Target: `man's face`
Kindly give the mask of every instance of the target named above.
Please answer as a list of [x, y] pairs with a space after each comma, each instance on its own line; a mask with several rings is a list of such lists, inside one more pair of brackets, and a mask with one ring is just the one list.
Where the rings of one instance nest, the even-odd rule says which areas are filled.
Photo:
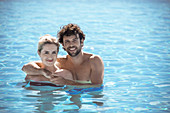
[[81, 48], [80, 38], [77, 36], [77, 37], [74, 35], [70, 35], [72, 36], [64, 36], [63, 39], [63, 47], [68, 54], [72, 57], [74, 57], [78, 55], [81, 51], [82, 46]]

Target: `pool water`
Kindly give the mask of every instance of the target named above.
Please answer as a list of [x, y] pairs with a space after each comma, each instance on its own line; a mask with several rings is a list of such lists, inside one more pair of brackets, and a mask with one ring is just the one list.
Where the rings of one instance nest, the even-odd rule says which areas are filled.
[[[170, 0], [47, 0], [0, 0], [0, 113], [16, 113], [20, 112], [25, 113], [30, 113], [34, 112], [39, 113], [52, 113], [56, 112], [75, 113], [159, 113], [170, 113]], [[37, 53], [37, 43], [40, 36], [47, 34], [50, 34], [55, 37], [61, 26], [69, 23], [75, 23], [79, 25], [86, 35], [86, 38], [83, 50], [86, 52], [93, 53], [101, 56], [104, 62], [105, 69], [104, 76], [104, 83], [102, 87], [68, 86], [57, 87], [49, 86], [29, 86], [24, 82], [25, 73], [21, 71], [23, 65], [31, 61], [39, 60]], [[66, 52], [60, 47], [59, 56], [66, 55]]]

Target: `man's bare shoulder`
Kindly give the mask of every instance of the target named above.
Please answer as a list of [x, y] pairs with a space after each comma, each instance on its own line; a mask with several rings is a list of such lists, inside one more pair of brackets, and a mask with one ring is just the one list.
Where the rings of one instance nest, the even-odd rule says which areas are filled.
[[100, 56], [99, 55], [95, 55], [90, 53], [84, 53], [84, 57], [85, 55], [86, 59], [89, 59], [91, 61], [95, 61], [100, 60], [98, 61], [102, 60]]
[[63, 68], [63, 66], [66, 62], [67, 60], [67, 56], [59, 56], [57, 59], [56, 65], [60, 68]]
[[84, 51], [83, 55], [84, 53], [85, 59], [87, 59], [91, 58], [92, 55], [93, 57], [93, 54], [89, 53], [85, 53]]
[[90, 55], [90, 58], [89, 58], [91, 66], [96, 66], [94, 67], [99, 66], [103, 65], [103, 61], [101, 57], [98, 55], [94, 55], [94, 53], [91, 57]]
[[98, 55], [94, 55], [94, 54], [90, 56], [90, 60], [93, 61], [99, 61], [97, 60], [101, 61], [103, 59]]
[[84, 53], [84, 54], [87, 60], [88, 59], [89, 60], [91, 64], [101, 64], [103, 62], [101, 57], [99, 55], [95, 55], [90, 53]]

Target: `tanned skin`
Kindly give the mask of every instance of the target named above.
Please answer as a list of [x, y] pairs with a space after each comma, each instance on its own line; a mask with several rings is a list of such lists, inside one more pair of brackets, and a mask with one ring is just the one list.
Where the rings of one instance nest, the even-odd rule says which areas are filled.
[[[64, 57], [60, 58], [57, 58], [57, 62], [56, 64], [60, 69], [64, 69], [68, 70], [72, 73], [73, 79], [74, 80], [70, 80], [58, 75], [57, 73], [50, 73], [47, 71], [39, 68], [38, 63], [40, 66], [41, 62], [33, 62], [29, 63], [22, 68], [23, 71], [27, 73], [32, 74], [36, 73], [37, 74], [41, 74], [50, 76], [50, 81], [55, 84], [68, 85], [100, 85], [103, 83], [104, 71], [104, 65], [102, 60], [100, 56], [88, 53], [83, 52], [82, 48], [84, 44], [84, 39], [83, 39], [79, 37], [81, 35], [74, 34], [72, 35], [64, 35], [62, 39], [63, 39], [62, 45], [64, 50], [69, 54]], [[82, 81], [91, 81], [91, 83], [83, 83], [77, 82], [77, 80]], [[70, 25], [73, 26], [75, 25]]]

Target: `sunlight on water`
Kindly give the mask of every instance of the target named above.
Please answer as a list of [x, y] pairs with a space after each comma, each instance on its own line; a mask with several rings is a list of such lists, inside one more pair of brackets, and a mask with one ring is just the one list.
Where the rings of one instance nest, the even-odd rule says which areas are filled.
[[[58, 1], [54, 0], [43, 0], [39, 1], [31, 0], [27, 1], [21, 0], [1, 0], [0, 3], [0, 83], [0, 112], [5, 113], [15, 113], [20, 112], [25, 113], [30, 112], [38, 112], [51, 113], [55, 112], [92, 113], [136, 113], [140, 112], [147, 113], [166, 113], [170, 112], [170, 56], [170, 4], [169, 0], [107, 0], [104, 1], [100, 0], [73, 0], [62, 0]], [[26, 84], [24, 80], [25, 76], [21, 69], [24, 64], [32, 61], [39, 60], [37, 53], [37, 43], [40, 36], [47, 34], [51, 34], [52, 36], [56, 36], [60, 26], [64, 25], [70, 23], [75, 23], [79, 25], [86, 35], [86, 38], [83, 51], [93, 53], [101, 56], [104, 62], [105, 68], [104, 86], [91, 88], [87, 87], [83, 87], [65, 86], [61, 87], [45, 86], [34, 86]], [[59, 57], [67, 53], [60, 47]]]

